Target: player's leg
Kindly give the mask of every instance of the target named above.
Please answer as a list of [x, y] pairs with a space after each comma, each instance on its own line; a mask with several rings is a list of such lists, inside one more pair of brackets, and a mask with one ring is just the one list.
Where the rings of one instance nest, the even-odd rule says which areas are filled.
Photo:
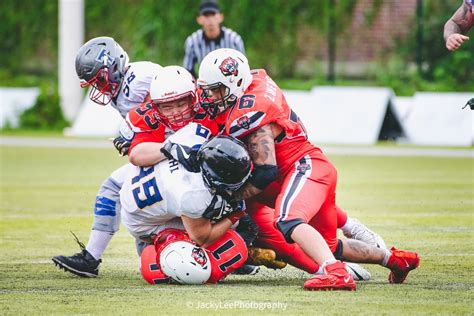
[[385, 242], [383, 240], [379, 235], [368, 228], [362, 223], [358, 220], [354, 218], [349, 217], [346, 212], [336, 205], [336, 209], [337, 217], [338, 228], [341, 229], [345, 237], [362, 241], [368, 244], [376, 246], [383, 249], [386, 248]]
[[87, 247], [79, 243], [82, 251], [72, 256], [56, 256], [52, 258], [53, 262], [61, 268], [74, 274], [84, 277], [97, 277], [99, 266], [101, 262], [101, 257], [111, 240], [114, 234], [118, 231], [120, 224], [120, 197], [119, 193], [123, 183], [126, 174], [131, 165], [127, 164], [113, 172], [102, 184], [96, 197], [94, 208], [94, 220]]
[[390, 269], [389, 280], [390, 283], [403, 283], [410, 271], [416, 269], [419, 265], [420, 259], [417, 253], [408, 251], [398, 250], [393, 247], [389, 250], [384, 248], [383, 249], [357, 240], [349, 239], [339, 240], [337, 252], [341, 255], [340, 259], [352, 262], [365, 263], [372, 263], [381, 265]]
[[[324, 275], [316, 275], [305, 283], [305, 289], [314, 290], [355, 290], [355, 282], [346, 269], [344, 263], [336, 260], [333, 254], [337, 246], [337, 239], [336, 235], [337, 221], [334, 207], [330, 221], [331, 227], [328, 227], [324, 238], [318, 230], [308, 224], [317, 214], [328, 198], [334, 193], [337, 180], [337, 172], [321, 152], [306, 156], [295, 163], [294, 169], [287, 174], [283, 182], [281, 192], [276, 202], [276, 225], [288, 242], [298, 244], [308, 256], [312, 258], [318, 265], [322, 266]], [[324, 214], [329, 218], [331, 214]]]
[[[251, 204], [247, 203], [247, 207], [253, 209], [250, 213], [259, 228], [259, 232], [257, 238], [254, 243], [254, 246], [264, 248], [271, 249], [275, 251], [277, 259], [282, 260], [298, 268], [310, 273], [315, 273], [319, 268], [315, 261], [306, 255], [302, 249], [296, 243], [289, 243], [288, 244], [281, 233], [274, 225], [275, 210], [265, 205], [255, 202]], [[267, 263], [272, 263], [272, 260]]]

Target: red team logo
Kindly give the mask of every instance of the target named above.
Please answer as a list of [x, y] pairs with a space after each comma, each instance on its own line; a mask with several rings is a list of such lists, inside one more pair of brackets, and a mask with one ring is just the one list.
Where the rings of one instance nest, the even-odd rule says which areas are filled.
[[204, 250], [201, 248], [195, 247], [192, 252], [192, 257], [199, 265], [203, 266], [207, 263], [207, 259], [205, 255]]
[[297, 168], [298, 172], [302, 174], [306, 173], [306, 171], [311, 169], [311, 166], [310, 165], [306, 163], [304, 163], [300, 164]]
[[238, 62], [231, 57], [229, 57], [224, 60], [223, 61], [219, 67], [219, 68], [224, 76], [231, 76], [229, 75], [237, 76], [238, 74]]

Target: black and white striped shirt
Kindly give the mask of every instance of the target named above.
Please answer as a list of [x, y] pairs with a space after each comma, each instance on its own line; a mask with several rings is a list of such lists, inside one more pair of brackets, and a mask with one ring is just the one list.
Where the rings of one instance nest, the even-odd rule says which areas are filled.
[[194, 68], [196, 64], [200, 64], [204, 57], [210, 52], [219, 48], [230, 48], [235, 49], [245, 54], [244, 45], [241, 36], [231, 29], [225, 27], [221, 27], [221, 33], [218, 39], [212, 40], [206, 38], [202, 29], [195, 32], [188, 36], [185, 42], [185, 54], [183, 63], [183, 67], [192, 73], [196, 78], [196, 74]]

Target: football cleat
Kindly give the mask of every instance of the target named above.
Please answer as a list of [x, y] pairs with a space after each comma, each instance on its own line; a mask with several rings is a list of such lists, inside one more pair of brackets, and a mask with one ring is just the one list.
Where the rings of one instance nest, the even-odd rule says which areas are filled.
[[260, 269], [260, 267], [254, 265], [248, 264], [244, 264], [244, 265], [234, 271], [233, 274], [240, 275], [254, 275], [258, 273]]
[[101, 262], [101, 259], [95, 259], [85, 248], [84, 244], [78, 240], [77, 236], [73, 234], [82, 251], [72, 256], [56, 256], [52, 258], [52, 260], [56, 266], [81, 277], [86, 277], [93, 278], [98, 276], [98, 268]]
[[268, 268], [277, 269], [282, 269], [286, 267], [287, 263], [281, 260], [277, 260], [275, 251], [271, 249], [260, 248], [256, 247], [249, 247], [249, 261], [256, 265], [263, 265]]
[[382, 238], [378, 234], [374, 232], [369, 229], [357, 219], [352, 219], [355, 223], [350, 232], [343, 232], [344, 236], [350, 239], [353, 239], [361, 241], [367, 244], [373, 245], [377, 247], [382, 249], [386, 249], [386, 245]]
[[324, 269], [324, 274], [319, 275], [315, 275], [304, 283], [304, 290], [322, 291], [343, 290], [356, 291], [356, 284], [354, 280], [346, 268], [345, 263], [338, 261], [328, 265]]
[[355, 281], [368, 281], [372, 278], [370, 272], [361, 266], [359, 264], [346, 262], [346, 268], [347, 270], [351, 275]]
[[407, 276], [410, 271], [416, 269], [420, 263], [420, 259], [417, 253], [408, 251], [398, 250], [393, 247], [390, 250], [392, 254], [387, 262], [387, 266], [391, 271], [388, 278], [389, 283], [403, 283]]

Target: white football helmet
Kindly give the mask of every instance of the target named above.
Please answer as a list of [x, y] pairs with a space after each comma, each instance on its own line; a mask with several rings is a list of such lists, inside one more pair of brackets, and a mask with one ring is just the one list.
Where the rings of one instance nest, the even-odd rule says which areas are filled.
[[211, 264], [208, 255], [204, 249], [188, 241], [177, 241], [169, 244], [160, 252], [160, 264], [162, 272], [167, 276], [182, 284], [203, 284], [207, 282], [211, 274]]
[[[200, 65], [199, 71], [198, 86], [202, 89], [201, 100], [201, 107], [213, 118], [235, 104], [238, 98], [242, 96], [253, 80], [248, 60], [242, 53], [236, 50], [227, 48], [213, 50], [204, 58]], [[210, 96], [210, 90], [220, 89], [223, 94], [220, 99]]]
[[[152, 103], [156, 106], [160, 120], [173, 130], [177, 130], [184, 126], [192, 120], [195, 114], [195, 108], [198, 104], [195, 81], [191, 74], [184, 68], [179, 66], [169, 66], [161, 68], [150, 84], [150, 95]], [[175, 110], [168, 107], [162, 107], [163, 103], [173, 102], [177, 101]]]

